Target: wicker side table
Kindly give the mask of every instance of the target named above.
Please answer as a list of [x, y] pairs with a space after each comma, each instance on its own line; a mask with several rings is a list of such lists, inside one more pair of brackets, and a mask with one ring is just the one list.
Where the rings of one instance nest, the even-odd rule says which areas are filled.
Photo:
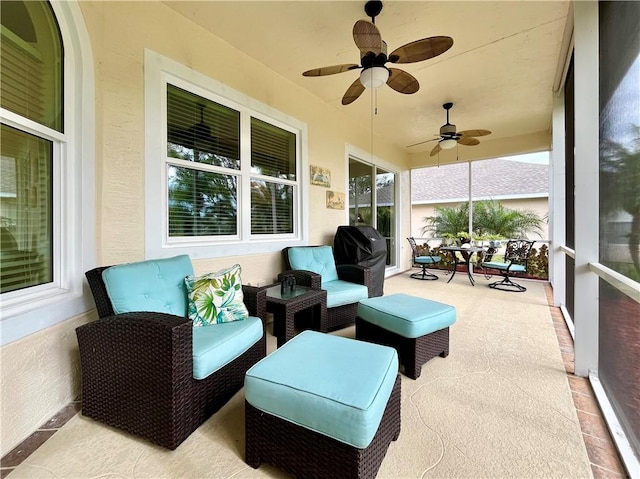
[[292, 293], [281, 294], [280, 282], [267, 288], [266, 306], [267, 312], [272, 313], [274, 317], [274, 335], [277, 339], [277, 347], [280, 347], [295, 336], [295, 318], [298, 313], [308, 310], [312, 318], [312, 329], [323, 332], [328, 331], [328, 323], [326, 301], [326, 291], [313, 289], [298, 285]]

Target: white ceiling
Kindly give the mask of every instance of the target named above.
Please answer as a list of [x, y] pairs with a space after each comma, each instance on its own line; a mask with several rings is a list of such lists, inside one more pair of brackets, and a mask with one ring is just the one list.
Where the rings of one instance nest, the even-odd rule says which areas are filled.
[[[427, 37], [445, 35], [454, 38], [453, 47], [440, 56], [418, 63], [393, 65], [410, 73], [420, 81], [420, 91], [411, 95], [403, 95], [385, 85], [376, 91], [378, 111], [374, 125], [376, 133], [403, 147], [433, 138], [447, 118], [442, 103], [454, 102], [449, 118], [459, 131], [470, 129], [489, 129], [493, 135], [479, 139], [483, 142], [548, 131], [551, 127], [552, 91], [566, 54], [565, 25], [570, 5], [569, 1], [384, 1], [383, 10], [375, 21], [389, 52], [409, 42]], [[359, 63], [359, 53], [352, 36], [353, 24], [359, 19], [367, 19], [363, 1], [178, 1], [164, 2], [170, 7], [289, 80], [366, 125], [371, 125], [372, 97], [369, 89], [351, 105], [343, 106], [340, 101], [347, 88], [358, 76], [359, 70], [322, 77], [303, 77], [301, 72], [317, 67], [348, 63]], [[408, 152], [430, 151], [434, 143], [407, 148]]]

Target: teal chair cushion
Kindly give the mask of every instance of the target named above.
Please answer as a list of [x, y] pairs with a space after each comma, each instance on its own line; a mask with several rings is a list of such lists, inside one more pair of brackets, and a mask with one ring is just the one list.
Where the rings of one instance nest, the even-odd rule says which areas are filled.
[[321, 283], [338, 280], [338, 276], [335, 264], [332, 247], [330, 246], [317, 246], [313, 247], [293, 247], [288, 250], [288, 259], [292, 270], [306, 270], [322, 275]]
[[455, 307], [443, 303], [404, 294], [394, 294], [392, 295], [363, 299], [358, 306], [358, 316], [364, 320], [406, 338], [417, 338], [445, 328], [455, 323], [457, 316]]
[[114, 266], [106, 269], [102, 273], [103, 281], [115, 314], [139, 311], [161, 312], [186, 317], [187, 313], [187, 292], [185, 284], [185, 277], [193, 274], [193, 269], [189, 255], [181, 255], [170, 258], [150, 260]]
[[245, 399], [253, 406], [260, 410], [357, 448], [365, 448], [370, 444], [378, 428], [396, 379], [398, 371], [398, 356], [393, 348], [307, 330], [303, 332], [249, 369], [245, 377]]
[[414, 258], [414, 263], [419, 264], [433, 264], [437, 263], [441, 261], [441, 257], [439, 256], [418, 256]]
[[260, 318], [249, 316], [246, 320], [215, 324], [193, 328], [193, 379], [204, 379], [244, 353], [263, 336], [263, 324]]
[[483, 267], [488, 268], [496, 269], [505, 271], [509, 268], [509, 272], [525, 272], [526, 270], [525, 266], [520, 264], [512, 264], [510, 268], [509, 267], [510, 263], [500, 262], [483, 262], [482, 265]]
[[333, 280], [335, 281], [324, 282], [321, 288], [327, 291], [327, 307], [330, 308], [355, 303], [368, 297], [368, 290], [367, 286], [340, 280]]

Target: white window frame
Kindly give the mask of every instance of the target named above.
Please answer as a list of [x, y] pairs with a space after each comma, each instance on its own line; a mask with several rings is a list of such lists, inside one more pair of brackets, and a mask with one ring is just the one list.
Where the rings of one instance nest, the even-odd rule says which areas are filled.
[[[273, 252], [280, 252], [284, 247], [308, 244], [308, 186], [309, 180], [308, 165], [307, 124], [281, 112], [184, 65], [147, 49], [145, 57], [145, 258], [169, 257], [180, 254], [188, 254], [193, 258], [209, 258]], [[200, 96], [240, 112], [241, 136], [241, 169], [236, 172], [239, 176], [238, 195], [238, 235], [230, 237], [216, 237], [170, 238], [168, 234], [168, 193], [166, 173], [167, 164], [166, 101], [167, 82]], [[296, 136], [296, 181], [282, 180], [266, 176], [251, 174], [250, 155], [250, 117], [259, 119], [285, 130], [293, 132]], [[263, 235], [251, 235], [251, 218], [245, 205], [250, 205], [250, 178], [294, 185], [293, 234]]]
[[95, 265], [95, 246], [94, 147], [95, 127], [93, 62], [89, 38], [79, 6], [76, 2], [50, 2], [58, 23], [64, 48], [64, 133], [58, 132], [4, 109], [0, 108], [2, 123], [53, 142], [53, 166], [52, 170], [54, 267], [53, 282], [0, 295], [0, 342], [4, 345], [88, 311], [94, 307], [91, 296], [85, 288], [84, 272]]

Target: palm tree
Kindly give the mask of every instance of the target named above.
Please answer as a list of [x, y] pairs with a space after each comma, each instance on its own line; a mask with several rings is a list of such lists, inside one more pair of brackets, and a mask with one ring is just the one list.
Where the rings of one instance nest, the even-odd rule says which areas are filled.
[[[541, 236], [543, 220], [532, 210], [516, 210], [505, 207], [501, 202], [494, 200], [480, 200], [474, 203], [473, 216], [473, 232], [477, 235], [484, 235], [488, 234], [499, 235], [505, 238], [511, 238], [526, 237], [530, 232]], [[468, 230], [469, 220], [469, 203], [466, 202], [454, 207], [436, 207], [434, 216], [424, 218], [425, 226], [422, 230], [423, 234], [433, 233], [434, 236], [455, 235], [459, 232]]]
[[434, 236], [452, 235], [453, 236], [462, 231], [467, 231], [469, 223], [469, 203], [466, 202], [454, 207], [435, 207], [435, 216], [422, 218], [426, 225], [422, 229], [422, 234], [426, 236], [430, 234]]
[[542, 238], [542, 220], [534, 211], [526, 209], [518, 210], [507, 208], [500, 202], [496, 200], [481, 200], [474, 203], [473, 220], [473, 224], [474, 232], [479, 235], [490, 234], [500, 235], [506, 238], [518, 238], [527, 237], [529, 233], [534, 233]]

